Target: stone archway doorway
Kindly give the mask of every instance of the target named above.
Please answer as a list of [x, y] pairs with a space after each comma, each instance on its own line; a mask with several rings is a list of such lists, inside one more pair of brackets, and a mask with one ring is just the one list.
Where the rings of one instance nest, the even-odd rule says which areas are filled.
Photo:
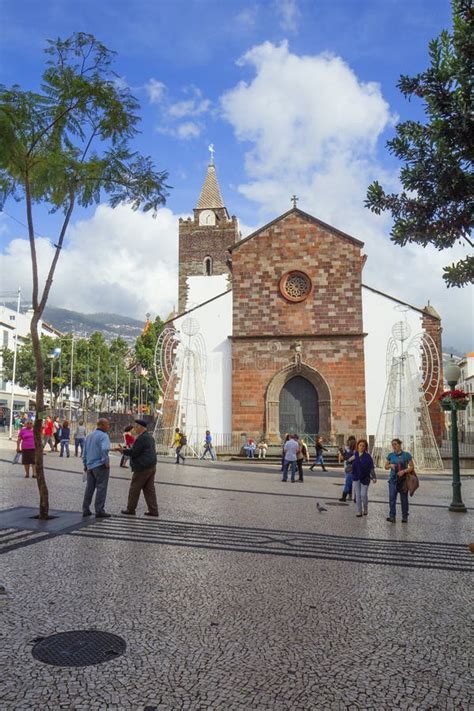
[[[318, 405], [318, 429], [316, 433], [328, 439], [331, 437], [331, 397], [329, 388], [326, 381], [320, 373], [303, 362], [288, 365], [273, 376], [268, 385], [266, 393], [265, 410], [265, 435], [268, 442], [273, 444], [280, 443], [282, 434], [289, 430], [285, 429], [281, 433], [280, 424], [280, 396], [287, 383], [298, 376], [309, 382], [316, 392]], [[306, 392], [311, 392], [306, 384], [299, 382]], [[303, 433], [302, 429], [298, 434]]]
[[300, 375], [296, 375], [287, 381], [280, 391], [279, 404], [279, 430], [281, 434], [288, 432], [314, 436], [319, 432], [319, 399], [318, 394], [313, 384], [308, 380]]

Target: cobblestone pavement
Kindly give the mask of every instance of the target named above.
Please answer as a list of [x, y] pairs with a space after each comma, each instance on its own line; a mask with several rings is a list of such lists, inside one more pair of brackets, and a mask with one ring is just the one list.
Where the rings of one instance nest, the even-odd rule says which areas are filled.
[[[386, 481], [370, 487], [369, 516], [356, 519], [353, 505], [338, 504], [342, 478], [307, 476], [304, 484], [281, 483], [278, 471], [242, 472], [215, 464], [179, 466], [160, 460], [158, 473], [159, 521], [144, 519], [142, 500], [135, 518], [124, 518], [118, 512], [125, 505], [130, 473], [113, 463], [107, 505], [114, 518], [81, 522], [72, 514], [60, 514], [55, 529], [39, 528], [26, 517], [20, 525], [0, 525], [0, 581], [7, 590], [1, 597], [0, 708], [5, 711], [37, 709], [255, 709], [283, 711], [289, 709], [473, 709], [469, 686], [472, 645], [471, 625], [473, 556], [467, 547], [474, 539], [471, 512], [464, 515], [447, 512], [452, 483], [444, 477], [423, 481], [413, 500], [409, 524], [387, 524]], [[30, 653], [36, 638], [74, 629], [96, 629], [120, 635], [127, 642], [126, 654], [102, 665], [82, 667], [54, 667], [35, 660]], [[47, 454], [51, 508], [65, 512], [80, 512], [83, 490], [80, 461]], [[11, 451], [0, 450], [1, 508], [24, 512], [37, 505], [36, 482], [23, 478], [22, 467], [10, 465]], [[474, 508], [474, 480], [463, 480], [464, 503]], [[328, 509], [319, 514], [317, 503]]]

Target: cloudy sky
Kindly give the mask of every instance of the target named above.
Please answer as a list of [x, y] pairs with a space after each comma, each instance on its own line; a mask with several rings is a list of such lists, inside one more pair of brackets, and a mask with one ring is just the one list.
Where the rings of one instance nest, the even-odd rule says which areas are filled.
[[[46, 0], [39, 5], [35, 0], [1, 0], [0, 83], [34, 88], [38, 85], [46, 37], [65, 37], [78, 30], [92, 33], [117, 53], [116, 71], [141, 102], [143, 121], [135, 147], [152, 156], [159, 168], [169, 170], [170, 198], [156, 219], [122, 207], [111, 211], [106, 202], [75, 214], [54, 282], [51, 304], [84, 311], [114, 311], [141, 318], [148, 310], [166, 317], [177, 300], [177, 219], [190, 213], [197, 200], [208, 162], [208, 144], [214, 142], [219, 180], [229, 213], [238, 215], [244, 235], [290, 208], [290, 195], [297, 193], [300, 208], [364, 241], [368, 257], [363, 282], [421, 307], [430, 300], [443, 317], [444, 343], [465, 351], [473, 349], [473, 293], [444, 288], [441, 268], [465, 253], [462, 247], [441, 253], [431, 248], [395, 247], [389, 242], [390, 217], [376, 217], [362, 206], [368, 184], [375, 178], [396, 191], [399, 166], [384, 149], [398, 121], [422, 117], [422, 104], [406, 102], [395, 87], [399, 74], [414, 74], [427, 67], [427, 43], [451, 23], [449, 0], [113, 0]], [[0, 216], [0, 271], [3, 291], [21, 285], [26, 296], [30, 291], [28, 246], [25, 237], [23, 205], [9, 202]], [[36, 221], [41, 265], [49, 260], [58, 220], [38, 207]]]

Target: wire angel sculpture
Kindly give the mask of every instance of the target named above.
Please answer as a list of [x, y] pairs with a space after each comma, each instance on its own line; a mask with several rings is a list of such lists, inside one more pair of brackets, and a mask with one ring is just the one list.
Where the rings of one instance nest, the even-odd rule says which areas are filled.
[[163, 398], [162, 413], [155, 426], [155, 439], [158, 446], [169, 448], [173, 443], [175, 429], [179, 427], [187, 436], [187, 445], [195, 455], [205, 439], [205, 433], [208, 428], [208, 419], [205, 395], [205, 383], [207, 366], [206, 345], [197, 320], [193, 318], [187, 318], [182, 323], [180, 332], [173, 327], [165, 328], [157, 340], [154, 361], [155, 376]]
[[411, 329], [407, 321], [399, 321], [392, 327], [392, 335], [387, 344], [386, 359], [387, 385], [376, 435], [373, 456], [376, 466], [383, 467], [387, 454], [392, 450], [391, 441], [395, 436], [402, 441], [404, 449], [411, 452], [417, 468], [422, 469], [439, 470], [444, 467], [434, 434], [428, 407], [433, 402], [437, 392], [441, 373], [440, 355], [435, 343], [428, 333], [420, 332], [411, 337]]

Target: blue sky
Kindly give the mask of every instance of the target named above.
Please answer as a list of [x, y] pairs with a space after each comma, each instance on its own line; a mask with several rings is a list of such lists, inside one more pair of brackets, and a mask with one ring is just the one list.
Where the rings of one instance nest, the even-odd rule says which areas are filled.
[[[83, 1], [1, 2], [0, 83], [37, 87], [46, 38], [67, 36], [76, 30], [90, 32], [118, 53], [115, 69], [141, 102], [143, 123], [136, 147], [154, 158], [158, 167], [169, 171], [172, 189], [165, 211], [154, 221], [120, 211], [114, 215], [104, 206], [76, 214], [52, 302], [89, 311], [114, 309], [137, 315], [149, 309], [164, 314], [173, 305], [176, 262], [176, 222], [179, 215], [189, 214], [197, 199], [207, 165], [209, 142], [215, 143], [219, 181], [230, 213], [238, 215], [245, 233], [288, 209], [293, 191], [300, 195], [300, 207], [365, 241], [369, 258], [364, 278], [367, 283], [423, 306], [429, 297], [446, 321], [472, 305], [472, 296], [449, 293], [441, 283], [440, 267], [455, 257], [425, 251], [396, 249], [388, 242], [389, 218], [375, 218], [361, 205], [368, 182], [375, 178], [396, 189], [398, 166], [383, 147], [397, 120], [422, 116], [421, 104], [407, 102], [395, 87], [400, 73], [414, 74], [427, 66], [427, 42], [452, 23], [448, 0], [268, 0], [264, 2], [228, 0]], [[101, 271], [97, 278], [107, 286], [94, 296], [78, 287], [73, 295], [67, 287], [75, 268], [80, 270], [84, 253], [92, 255], [94, 263], [107, 258], [107, 249], [96, 254], [94, 246], [103, 233], [129, 267], [130, 277], [109, 257], [110, 274]], [[26, 253], [18, 240], [25, 235], [22, 226], [0, 214], [0, 235], [4, 273], [13, 284]], [[156, 266], [156, 276], [151, 275], [138, 295], [131, 289], [144, 266], [137, 250], [138, 246]], [[37, 233], [54, 234], [54, 219], [37, 210]], [[456, 325], [445, 327], [446, 339], [464, 349], [470, 347], [469, 336], [458, 337]], [[5, 209], [24, 222], [21, 205], [10, 204]], [[395, 258], [398, 264], [396, 276], [389, 268]], [[427, 267], [429, 275], [419, 278]]]

